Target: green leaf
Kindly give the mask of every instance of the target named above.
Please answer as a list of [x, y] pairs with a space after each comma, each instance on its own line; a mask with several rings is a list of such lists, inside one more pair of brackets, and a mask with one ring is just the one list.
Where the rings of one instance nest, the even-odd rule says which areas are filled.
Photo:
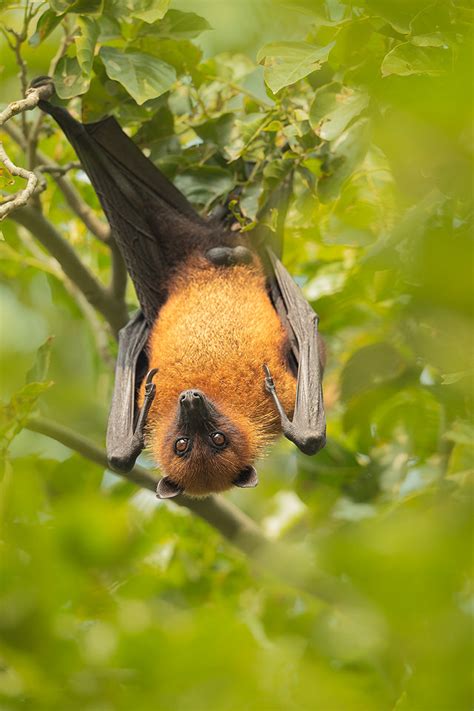
[[223, 52], [201, 63], [198, 69], [206, 78], [214, 78], [219, 81], [224, 83], [232, 81], [239, 81], [254, 71], [256, 66], [247, 55], [237, 53]]
[[90, 74], [93, 64], [95, 47], [99, 34], [99, 27], [96, 21], [88, 17], [82, 17], [78, 19], [78, 26], [80, 31], [79, 35], [75, 37], [76, 50], [76, 54], [79, 65], [84, 75]]
[[323, 63], [327, 61], [329, 54], [335, 43], [331, 42], [327, 46], [320, 47], [304, 42], [275, 42], [265, 46], [257, 53], [257, 62], [265, 65], [264, 79], [271, 90], [275, 94], [283, 88], [293, 84], [321, 67]]
[[45, 381], [49, 371], [51, 357], [52, 345], [54, 340], [54, 336], [50, 336], [37, 350], [35, 362], [33, 366], [28, 372], [26, 376], [26, 383], [41, 382]]
[[329, 200], [337, 195], [342, 185], [363, 159], [367, 152], [370, 140], [370, 124], [369, 119], [360, 119], [337, 138], [332, 146], [332, 150], [328, 162], [324, 167], [325, 174], [318, 182], [318, 192], [322, 200]]
[[415, 46], [411, 43], [407, 42], [398, 45], [387, 54], [384, 58], [381, 68], [382, 75], [385, 77], [393, 74], [401, 76], [406, 76], [422, 74], [432, 76], [438, 76], [448, 72], [451, 53], [447, 48], [428, 46], [423, 47]]
[[177, 188], [182, 191], [191, 202], [198, 205], [206, 205], [230, 191], [234, 185], [234, 181], [230, 172], [218, 167], [205, 165], [189, 169], [175, 177], [174, 182]]
[[152, 30], [163, 37], [179, 39], [190, 39], [196, 37], [204, 31], [213, 29], [206, 19], [192, 12], [183, 12], [179, 10], [171, 9], [166, 14], [162, 21]]
[[226, 152], [230, 156], [231, 160], [235, 160], [243, 155], [255, 140], [259, 138], [264, 128], [270, 121], [268, 115], [264, 113], [257, 113], [253, 114], [248, 114], [243, 120], [237, 119], [236, 124], [238, 131], [237, 136], [232, 145], [228, 147]]
[[364, 92], [358, 91], [335, 82], [318, 89], [311, 105], [309, 119], [312, 127], [316, 134], [325, 140], [331, 141], [338, 137], [347, 126], [368, 104], [368, 95]]
[[170, 89], [176, 79], [176, 73], [173, 67], [150, 55], [135, 51], [123, 52], [120, 48], [102, 47], [100, 51], [100, 56], [103, 62], [108, 76], [112, 79], [120, 82], [139, 105], [162, 94]]
[[193, 129], [202, 140], [215, 145], [222, 149], [226, 148], [230, 141], [235, 121], [235, 116], [231, 113], [225, 113], [216, 118], [212, 118], [198, 125], [193, 126]]
[[450, 430], [445, 433], [444, 437], [449, 440], [456, 443], [474, 446], [474, 426], [471, 422], [458, 419], [453, 424]]
[[469, 377], [468, 371], [461, 371], [459, 372], [442, 374], [441, 379], [441, 385], [450, 385], [455, 384]]
[[69, 99], [85, 93], [88, 89], [90, 84], [90, 76], [84, 74], [76, 57], [72, 57], [64, 56], [59, 62], [54, 75], [55, 90], [58, 96], [63, 99]]
[[419, 35], [412, 37], [411, 42], [413, 45], [421, 47], [442, 47], [446, 44], [441, 33], [437, 32]]
[[[25, 426], [27, 420], [35, 406], [40, 396], [53, 385], [52, 381], [44, 381], [42, 382], [29, 382], [14, 394], [9, 403], [0, 403], [0, 458], [5, 455], [8, 448], [13, 440]], [[39, 349], [44, 351], [39, 356], [39, 360], [45, 357], [45, 353], [47, 349], [46, 344]]]
[[119, 4], [129, 10], [128, 14], [132, 17], [143, 20], [144, 22], [152, 24], [164, 17], [168, 9], [170, 0], [121, 0], [123, 1]]
[[40, 17], [37, 24], [35, 32], [29, 39], [29, 45], [36, 47], [58, 26], [61, 21], [61, 16], [57, 15], [53, 10], [47, 9]]
[[198, 65], [202, 57], [202, 53], [200, 49], [188, 40], [175, 40], [162, 38], [158, 38], [152, 34], [138, 39], [130, 47], [131, 50], [136, 48], [145, 53], [158, 58], [170, 65], [174, 67], [178, 75], [190, 72]]
[[104, 0], [49, 0], [50, 6], [55, 13], [61, 15], [70, 12], [70, 13], [87, 14], [99, 15], [102, 13]]
[[372, 421], [375, 426], [377, 435], [386, 441], [399, 437], [400, 428], [409, 441], [407, 448], [408, 452], [421, 457], [430, 455], [437, 448], [440, 432], [442, 414], [440, 404], [429, 390], [421, 388], [406, 388], [385, 401], [379, 403], [373, 414]]
[[398, 0], [364, 0], [371, 11], [371, 14], [378, 15], [385, 20], [399, 33], [404, 34], [408, 34], [410, 30], [410, 21], [413, 16], [420, 8], [415, 6], [419, 5], [419, 0], [410, 0], [406, 2]]
[[406, 366], [405, 362], [398, 351], [387, 343], [379, 342], [362, 347], [353, 354], [343, 369], [341, 376], [341, 399], [346, 402], [356, 395], [397, 377], [402, 373]]

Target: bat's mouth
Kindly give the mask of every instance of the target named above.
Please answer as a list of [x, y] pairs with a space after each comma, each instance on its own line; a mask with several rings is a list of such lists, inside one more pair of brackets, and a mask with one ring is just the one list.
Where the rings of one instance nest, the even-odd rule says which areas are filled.
[[214, 407], [201, 390], [186, 390], [181, 393], [178, 398], [179, 408], [179, 417], [180, 423], [185, 428], [195, 432], [207, 432], [215, 419], [216, 411]]

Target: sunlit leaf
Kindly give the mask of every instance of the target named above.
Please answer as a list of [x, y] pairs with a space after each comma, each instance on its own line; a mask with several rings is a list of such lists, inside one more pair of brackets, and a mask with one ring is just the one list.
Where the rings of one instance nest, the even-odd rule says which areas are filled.
[[367, 93], [344, 87], [337, 83], [332, 83], [322, 87], [316, 91], [310, 110], [310, 122], [317, 135], [326, 140], [334, 140], [361, 111], [367, 106], [368, 100]]
[[35, 33], [29, 38], [29, 44], [33, 46], [37, 46], [58, 26], [61, 21], [61, 16], [57, 15], [53, 10], [47, 9], [40, 17], [36, 26]]
[[49, 4], [54, 12], [61, 15], [68, 12], [82, 14], [101, 15], [103, 8], [104, 0], [49, 0]]
[[166, 91], [170, 89], [176, 78], [175, 70], [164, 62], [150, 55], [134, 51], [124, 52], [116, 48], [108, 47], [101, 47], [100, 56], [104, 64], [109, 77], [121, 83], [139, 105], [150, 99], [158, 97]]
[[440, 32], [435, 32], [430, 34], [418, 35], [412, 37], [411, 42], [413, 45], [421, 47], [442, 47], [446, 44]]
[[160, 59], [174, 68], [178, 76], [184, 73], [191, 73], [200, 61], [203, 52], [188, 40], [178, 40], [159, 38], [152, 35], [146, 35], [133, 43], [130, 48], [136, 48], [145, 53], [151, 55]]
[[167, 12], [169, 5], [169, 0], [120, 0], [119, 6], [123, 8], [122, 12], [125, 17], [128, 11], [129, 16], [142, 20], [147, 23], [154, 23], [158, 20], [161, 20]]
[[437, 45], [433, 46], [418, 46], [408, 43], [399, 44], [386, 55], [381, 66], [382, 76], [388, 76], [394, 74], [402, 76], [407, 76], [421, 74], [433, 76], [437, 76], [446, 72], [449, 65], [451, 54], [447, 48], [441, 48]]
[[6, 451], [14, 439], [24, 427], [28, 418], [35, 407], [41, 395], [45, 392], [53, 385], [52, 381], [45, 381], [41, 382], [29, 382], [14, 394], [8, 403], [0, 403], [0, 458], [5, 455]]
[[28, 372], [26, 376], [26, 383], [42, 382], [45, 381], [49, 371], [53, 343], [54, 337], [50, 336], [45, 342], [37, 351], [35, 362], [33, 366]]
[[275, 42], [264, 46], [257, 54], [257, 62], [264, 64], [265, 68], [265, 80], [273, 93], [277, 93], [283, 88], [291, 85], [321, 67], [323, 63], [327, 61], [330, 52], [334, 45], [333, 42], [320, 48], [305, 42]]
[[170, 9], [166, 14], [161, 22], [149, 30], [155, 34], [174, 39], [191, 39], [196, 37], [204, 31], [211, 29], [211, 26], [206, 19], [192, 12], [184, 12], [174, 9]]
[[66, 56], [60, 60], [55, 71], [54, 78], [55, 91], [60, 98], [65, 99], [71, 98], [83, 94], [88, 90], [90, 83], [90, 77], [84, 74], [79, 63], [77, 58]]
[[82, 71], [86, 75], [91, 72], [93, 63], [95, 46], [99, 35], [99, 27], [97, 23], [94, 19], [87, 17], [78, 19], [78, 25], [80, 33], [75, 39], [77, 60]]

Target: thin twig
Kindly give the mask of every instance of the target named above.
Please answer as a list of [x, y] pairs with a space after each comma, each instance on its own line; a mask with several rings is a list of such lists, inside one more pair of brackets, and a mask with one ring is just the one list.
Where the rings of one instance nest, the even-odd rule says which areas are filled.
[[98, 351], [105, 364], [113, 371], [115, 365], [115, 361], [110, 351], [109, 337], [97, 313], [86, 299], [82, 293], [64, 273], [55, 259], [45, 253], [40, 247], [30, 232], [20, 226], [18, 234], [22, 244], [30, 255], [19, 254], [12, 249], [17, 259], [51, 275], [60, 282], [79, 307], [88, 323]]
[[[37, 157], [39, 162], [42, 166], [42, 172], [50, 172], [53, 178], [63, 194], [68, 204], [75, 214], [79, 217], [94, 236], [104, 243], [109, 243], [110, 239], [110, 229], [108, 225], [100, 220], [91, 208], [87, 205], [73, 185], [64, 175], [61, 175], [61, 166], [53, 161], [51, 161], [48, 156], [37, 150]], [[4, 127], [5, 132], [22, 148], [26, 151], [27, 145], [21, 133], [15, 125], [12, 123]]]
[[[37, 117], [31, 128], [29, 136], [28, 144], [26, 148], [28, 156], [28, 163], [30, 170], [35, 167], [38, 157], [37, 147], [42, 124], [45, 116], [43, 112], [40, 112]], [[56, 54], [51, 61], [48, 70], [48, 76], [52, 77], [60, 60], [65, 54], [69, 46], [73, 40], [72, 39], [67, 22], [69, 18], [65, 17], [63, 21], [63, 28], [64, 34]]]
[[[7, 41], [10, 48], [14, 53], [17, 65], [19, 68], [19, 75], [23, 98], [26, 98], [28, 89], [28, 76], [27, 65], [22, 55], [22, 46], [28, 36], [28, 32], [30, 23], [38, 11], [38, 8], [34, 9], [30, 4], [29, 0], [25, 0], [22, 29], [19, 32], [12, 28], [8, 27], [0, 27]], [[29, 134], [29, 126], [24, 111], [21, 114], [22, 130], [26, 140]], [[9, 40], [12, 36], [12, 41]]]
[[[34, 172], [15, 165], [8, 156], [4, 149], [2, 142], [0, 140], [0, 160], [5, 166], [11, 175], [21, 177], [27, 181], [26, 188], [17, 192], [12, 200], [0, 205], [0, 220], [1, 220], [18, 208], [25, 205], [34, 193], [38, 186], [39, 182], [39, 178]], [[0, 114], [0, 128], [10, 119], [16, 115], [34, 109], [40, 100], [46, 100], [52, 96], [53, 88], [50, 84], [34, 88], [28, 89], [24, 99], [10, 103], [8, 107]]]
[[36, 166], [36, 171], [43, 173], [48, 173], [54, 176], [62, 176], [66, 175], [69, 171], [74, 170], [80, 170], [83, 168], [79, 162], [72, 161], [61, 166], [44, 165], [40, 164]]

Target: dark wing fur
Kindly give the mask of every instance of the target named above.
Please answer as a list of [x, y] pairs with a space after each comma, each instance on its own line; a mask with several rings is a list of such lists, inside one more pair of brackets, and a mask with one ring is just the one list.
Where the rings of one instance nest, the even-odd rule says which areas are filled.
[[151, 325], [166, 297], [166, 289], [170, 273], [177, 264], [193, 251], [200, 248], [204, 250], [222, 242], [219, 229], [202, 219], [188, 201], [139, 149], [112, 117], [90, 124], [83, 124], [77, 121], [65, 110], [46, 102], [40, 102], [40, 108], [54, 117], [74, 148], [98, 196], [135, 287], [146, 321]]
[[326, 426], [322, 386], [324, 346], [318, 332], [318, 317], [280, 260], [284, 225], [292, 189], [291, 175], [288, 177], [270, 198], [270, 209], [278, 210], [275, 233], [269, 238], [268, 229], [263, 225], [257, 229], [257, 247], [266, 271], [268, 291], [273, 304], [287, 332], [290, 344], [289, 365], [297, 377], [297, 391], [293, 417], [290, 422], [278, 399], [278, 383], [274, 383], [270, 373], [266, 368], [266, 386], [274, 399], [281, 418], [282, 429], [285, 436], [293, 442], [306, 454], [314, 454], [324, 446], [326, 439]]

